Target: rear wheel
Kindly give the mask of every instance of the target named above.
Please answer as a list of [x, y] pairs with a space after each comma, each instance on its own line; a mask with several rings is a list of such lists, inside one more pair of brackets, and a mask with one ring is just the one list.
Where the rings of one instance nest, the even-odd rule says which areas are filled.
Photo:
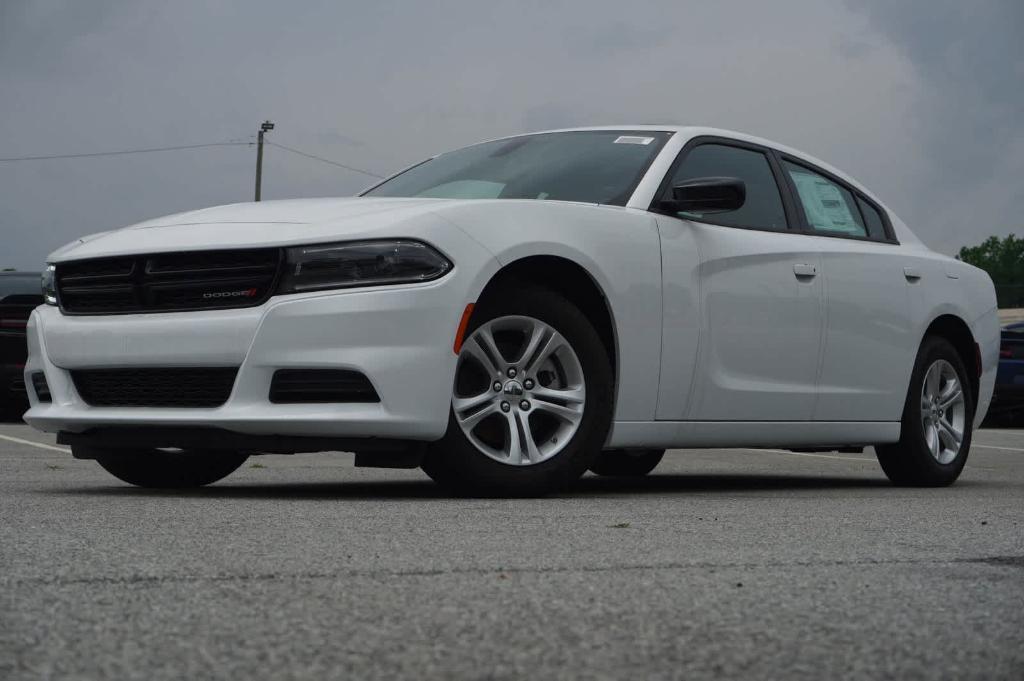
[[78, 458], [94, 458], [105, 470], [126, 483], [147, 488], [195, 488], [219, 481], [239, 468], [248, 459], [248, 454], [230, 451], [170, 450], [90, 450], [82, 453], [77, 446], [75, 453]]
[[883, 470], [894, 484], [909, 486], [942, 486], [952, 484], [962, 471], [970, 449], [974, 411], [973, 398], [965, 367], [954, 347], [942, 337], [928, 337], [924, 341], [917, 357], [903, 414], [900, 441], [896, 444], [875, 446], [876, 453]]
[[604, 450], [590, 467], [590, 471], [600, 476], [623, 477], [640, 477], [648, 474], [659, 464], [665, 453], [665, 449], [642, 449], [638, 450]]
[[609, 357], [595, 329], [575, 305], [554, 291], [528, 285], [498, 292], [479, 305], [460, 351], [447, 431], [443, 439], [430, 445], [422, 466], [429, 476], [456, 493], [468, 495], [539, 495], [564, 488], [586, 471], [603, 446], [611, 421], [613, 382]]

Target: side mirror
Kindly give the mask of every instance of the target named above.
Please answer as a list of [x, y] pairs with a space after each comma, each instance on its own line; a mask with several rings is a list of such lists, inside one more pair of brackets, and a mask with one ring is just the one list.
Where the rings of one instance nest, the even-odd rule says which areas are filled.
[[672, 198], [660, 201], [661, 209], [671, 212], [683, 212], [709, 214], [733, 211], [743, 206], [746, 196], [745, 183], [738, 178], [726, 177], [703, 177], [685, 181], [672, 187]]

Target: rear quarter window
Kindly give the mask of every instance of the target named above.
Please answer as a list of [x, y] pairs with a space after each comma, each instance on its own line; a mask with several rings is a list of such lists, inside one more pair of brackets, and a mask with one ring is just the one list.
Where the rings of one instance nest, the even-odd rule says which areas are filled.
[[867, 230], [869, 238], [880, 240], [888, 240], [888, 235], [880, 212], [871, 204], [858, 197], [857, 201]]

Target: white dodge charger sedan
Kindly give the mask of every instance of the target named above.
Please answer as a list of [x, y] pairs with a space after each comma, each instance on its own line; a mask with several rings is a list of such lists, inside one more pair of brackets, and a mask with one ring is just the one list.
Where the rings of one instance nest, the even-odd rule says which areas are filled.
[[378, 183], [358, 197], [236, 204], [179, 214], [80, 239], [52, 253], [43, 281], [46, 304], [34, 311], [28, 326], [29, 358], [24, 372], [32, 404], [24, 419], [126, 482], [151, 487], [188, 487], [219, 481], [256, 453], [355, 451], [357, 466], [421, 467], [434, 479], [459, 494], [538, 494], [563, 488], [588, 470], [603, 475], [643, 475], [655, 467], [668, 447], [759, 447], [828, 450], [874, 447], [885, 474], [896, 484], [932, 486], [952, 484], [965, 464], [973, 430], [989, 406], [998, 359], [999, 334], [993, 285], [985, 272], [927, 249], [877, 197], [853, 179], [806, 154], [748, 135], [697, 127], [632, 126], [554, 131], [500, 139], [438, 155]]

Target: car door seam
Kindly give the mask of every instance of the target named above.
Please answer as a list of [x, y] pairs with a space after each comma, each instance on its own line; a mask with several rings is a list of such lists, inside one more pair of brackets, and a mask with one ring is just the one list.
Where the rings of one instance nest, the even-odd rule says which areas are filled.
[[[694, 237], [694, 246], [697, 252], [696, 302], [697, 336], [694, 357], [694, 367], [691, 373], [690, 383], [687, 396], [686, 407], [683, 413], [683, 419], [687, 421], [694, 412], [697, 393], [697, 384], [705, 379], [701, 371], [702, 350], [705, 342], [704, 335], [704, 310], [703, 291], [704, 269], [705, 261], [701, 247], [700, 239]], [[693, 229], [692, 223], [688, 228]]]
[[657, 420], [660, 406], [661, 393], [660, 393], [665, 367], [664, 359], [665, 355], [665, 307], [666, 303], [665, 288], [665, 269], [661, 227], [656, 217], [652, 216], [651, 220], [657, 237], [658, 248], [659, 282], [659, 311], [659, 345], [658, 378], [654, 396], [654, 411], [652, 415], [652, 420]]
[[819, 310], [822, 322], [819, 328], [819, 350], [815, 380], [814, 402], [810, 418], [811, 422], [817, 420], [821, 401], [822, 389], [822, 380], [829, 324], [829, 298], [830, 292], [828, 284], [828, 270], [827, 253], [819, 252], [817, 258], [822, 271], [820, 279], [821, 293], [819, 297]]

